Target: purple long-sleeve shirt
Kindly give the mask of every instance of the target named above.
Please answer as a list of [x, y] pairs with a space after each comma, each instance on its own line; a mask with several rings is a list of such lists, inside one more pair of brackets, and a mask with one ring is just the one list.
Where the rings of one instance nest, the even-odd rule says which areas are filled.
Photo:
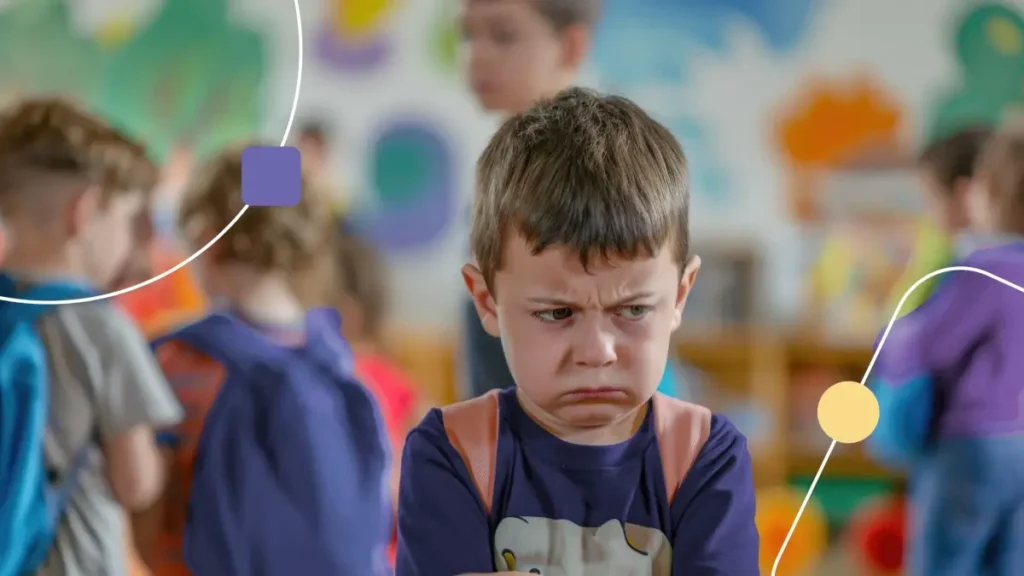
[[[918, 309], [897, 321], [884, 344], [872, 377], [895, 389], [928, 379], [935, 390], [934, 430], [937, 438], [980, 436], [1024, 431], [1022, 408], [1024, 394], [1024, 294], [984, 275], [967, 271], [948, 272], [932, 296]], [[1014, 242], [975, 251], [958, 264], [981, 269], [1019, 285], [1024, 285], [1024, 242]], [[906, 418], [904, 414], [883, 414], [882, 418]]]
[[446, 576], [507, 570], [552, 575], [602, 575], [651, 574], [655, 576], [744, 576], [758, 574], [758, 535], [754, 521], [755, 506], [750, 457], [744, 437], [723, 417], [713, 415], [708, 439], [669, 506], [651, 413], [631, 440], [612, 446], [572, 445], [549, 434], [524, 413], [511, 389], [500, 392], [499, 437], [492, 513], [488, 518], [463, 461], [447, 439], [440, 410], [433, 410], [408, 437], [403, 457], [396, 576]]

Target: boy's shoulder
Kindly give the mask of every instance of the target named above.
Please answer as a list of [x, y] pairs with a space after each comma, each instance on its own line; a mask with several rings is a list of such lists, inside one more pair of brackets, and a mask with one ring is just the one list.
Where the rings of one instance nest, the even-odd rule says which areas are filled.
[[[652, 445], [656, 451], [669, 505], [674, 510], [685, 510], [691, 502], [709, 494], [723, 491], [752, 499], [753, 484], [751, 459], [746, 438], [727, 417], [713, 413], [705, 407], [668, 398], [670, 405], [682, 410], [671, 419], [672, 425], [659, 427], [656, 414], [649, 416], [652, 425], [644, 427], [643, 433], [657, 439]], [[485, 495], [492, 494], [500, 472], [496, 441], [501, 432], [494, 407], [501, 406], [503, 397], [514, 401], [514, 393], [498, 392], [447, 407], [432, 409], [408, 436], [403, 459], [403, 470], [414, 475], [421, 475], [429, 469], [447, 476], [457, 477], [462, 484], [473, 489], [486, 511], [490, 509], [492, 502]], [[453, 436], [450, 430], [454, 422], [446, 422], [446, 416], [451, 418], [453, 406], [464, 423], [469, 417], [465, 412], [472, 411], [479, 431], [475, 437], [465, 433]], [[665, 401], [654, 402], [656, 411], [659, 403], [664, 411]], [[516, 433], [507, 436], [522, 441]]]
[[72, 341], [77, 343], [81, 341], [82, 347], [94, 349], [102, 356], [114, 356], [123, 353], [123, 349], [135, 350], [145, 347], [146, 340], [138, 327], [124, 310], [108, 301], [97, 301], [56, 307], [55, 313], [49, 316]]
[[[657, 440], [662, 454], [663, 465], [677, 469], [680, 481], [703, 462], [715, 461], [736, 456], [747, 458], [747, 439], [726, 416], [714, 413], [707, 407], [658, 394], [652, 400], [654, 426], [650, 428]], [[458, 458], [464, 460], [472, 455], [466, 454], [467, 447], [458, 445], [458, 437], [467, 437], [468, 433], [460, 433], [454, 428], [471, 425], [480, 432], [476, 439], [488, 443], [495, 443], [500, 432], [501, 414], [509, 402], [517, 402], [514, 389], [505, 389], [440, 408], [432, 408], [409, 434], [410, 441], [421, 449], [429, 445], [433, 454], [444, 453], [448, 459]]]
[[[742, 434], [726, 416], [712, 412], [708, 407], [658, 394], [652, 400], [655, 411], [672, 411], [661, 421], [665, 424], [657, 431], [658, 437], [670, 433], [696, 438], [701, 445], [714, 441], [736, 437], [746, 440]], [[436, 441], [448, 442], [449, 437], [446, 416], [450, 419], [453, 414], [474, 414], [479, 424], [490, 425], [492, 417], [498, 417], [509, 402], [516, 402], [514, 389], [510, 388], [452, 404], [444, 407], [431, 409], [410, 433], [424, 436]]]
[[1018, 236], [997, 236], [974, 234], [963, 234], [958, 237], [956, 242], [959, 265], [982, 267], [989, 265], [999, 265], [1003, 263], [1018, 264], [1024, 260], [1024, 237]]

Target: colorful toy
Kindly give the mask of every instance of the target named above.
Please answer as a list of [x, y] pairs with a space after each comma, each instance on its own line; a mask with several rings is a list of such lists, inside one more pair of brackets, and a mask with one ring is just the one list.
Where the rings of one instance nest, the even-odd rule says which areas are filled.
[[880, 576], [896, 576], [903, 573], [905, 542], [905, 503], [900, 497], [886, 496], [870, 500], [855, 512], [848, 525], [846, 536], [846, 544], [850, 556], [857, 559], [865, 573]]
[[[762, 574], [771, 574], [776, 559], [804, 499], [806, 493], [787, 487], [777, 487], [760, 492], [757, 496], [757, 507], [756, 522], [761, 539], [760, 568]], [[828, 538], [828, 527], [824, 511], [813, 498], [808, 503], [785, 549], [776, 573], [780, 575], [795, 576], [810, 574], [821, 560]]]

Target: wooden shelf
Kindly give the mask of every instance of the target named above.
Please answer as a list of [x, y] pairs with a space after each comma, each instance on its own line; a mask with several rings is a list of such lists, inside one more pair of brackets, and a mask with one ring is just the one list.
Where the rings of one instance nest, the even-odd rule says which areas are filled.
[[806, 364], [839, 367], [860, 368], [865, 371], [872, 358], [873, 352], [870, 347], [845, 344], [831, 344], [818, 340], [813, 340], [809, 337], [801, 337], [788, 341], [788, 355], [790, 362], [807, 365]]
[[[719, 387], [718, 393], [734, 394], [742, 393], [752, 404], [765, 411], [774, 424], [769, 438], [757, 438], [757, 449], [752, 448], [756, 479], [762, 485], [781, 483], [796, 476], [813, 476], [817, 471], [828, 444], [819, 451], [805, 449], [789, 438], [794, 420], [793, 410], [799, 405], [797, 397], [801, 392], [798, 374], [808, 370], [836, 371], [836, 379], [859, 379], [871, 361], [873, 352], [869, 344], [834, 342], [806, 333], [787, 335], [758, 328], [720, 332], [708, 337], [681, 337], [675, 348], [680, 358], [707, 373]], [[899, 475], [878, 465], [853, 446], [835, 450], [823, 472], [823, 478], [866, 479], [897, 479]]]
[[[887, 479], [898, 478], [900, 474], [880, 466], [859, 451], [832, 453], [822, 473], [823, 478], [839, 477], [857, 479]], [[819, 453], [800, 451], [791, 455], [788, 468], [788, 475], [812, 477], [817, 473], [825, 453], [824, 449]]]

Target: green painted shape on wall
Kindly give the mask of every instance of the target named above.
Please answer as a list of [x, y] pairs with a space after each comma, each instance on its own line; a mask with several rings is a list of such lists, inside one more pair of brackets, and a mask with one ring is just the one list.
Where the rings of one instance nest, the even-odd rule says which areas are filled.
[[6, 56], [0, 59], [0, 92], [12, 91], [21, 94], [47, 94], [71, 97], [85, 104], [91, 103], [99, 88], [103, 54], [98, 44], [92, 39], [77, 33], [73, 28], [67, 4], [62, 0], [20, 0], [0, 15], [0, 53]]
[[1024, 104], [1024, 19], [1018, 9], [1001, 3], [987, 3], [967, 10], [957, 25], [952, 48], [962, 75], [960, 83], [940, 96], [935, 103], [927, 136], [929, 140], [942, 137], [958, 130], [977, 124], [997, 125], [1010, 108]]
[[205, 154], [233, 141], [253, 136], [259, 130], [265, 67], [265, 47], [260, 34], [229, 21], [226, 0], [176, 0], [166, 4], [164, 9], [143, 29], [111, 55], [104, 72], [103, 91], [99, 100], [99, 108], [129, 133], [144, 135], [157, 157], [163, 157], [177, 144], [185, 143], [196, 148], [197, 153]]

